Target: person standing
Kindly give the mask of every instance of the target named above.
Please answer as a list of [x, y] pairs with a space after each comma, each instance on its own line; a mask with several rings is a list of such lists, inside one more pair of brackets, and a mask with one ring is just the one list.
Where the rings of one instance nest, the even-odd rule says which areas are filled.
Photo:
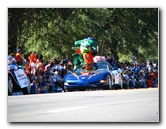
[[36, 82], [34, 80], [30, 86], [30, 94], [36, 94]]
[[31, 74], [34, 75], [35, 75], [36, 71], [36, 66], [37, 68], [36, 63], [36, 52], [35, 51], [31, 53], [29, 57], [31, 70]]
[[17, 49], [17, 52], [15, 56], [16, 62], [18, 65], [22, 65], [23, 61], [22, 53], [21, 49]]

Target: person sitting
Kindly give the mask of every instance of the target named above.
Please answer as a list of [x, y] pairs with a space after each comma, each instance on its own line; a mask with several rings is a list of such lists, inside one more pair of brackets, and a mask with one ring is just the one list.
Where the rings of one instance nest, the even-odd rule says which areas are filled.
[[39, 88], [40, 88], [40, 93], [48, 93], [47, 82], [46, 84], [46, 79], [43, 75], [42, 79], [42, 83], [41, 81]]
[[46, 83], [48, 92], [51, 93], [52, 91], [52, 85], [51, 84], [49, 75], [46, 75]]

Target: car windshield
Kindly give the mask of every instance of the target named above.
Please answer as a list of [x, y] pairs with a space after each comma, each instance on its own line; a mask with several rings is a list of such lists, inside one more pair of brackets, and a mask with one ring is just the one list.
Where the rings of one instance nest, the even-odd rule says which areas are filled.
[[92, 70], [88, 70], [80, 68], [78, 68], [73, 72], [78, 75], [83, 74], [95, 73], [96, 70], [105, 69], [109, 70], [111, 66], [107, 63], [103, 62], [100, 62], [91, 64], [93, 67], [93, 69]]
[[108, 69], [109, 71], [109, 65], [106, 63], [97, 63], [97, 69]]
[[75, 74], [80, 75], [80, 74], [85, 75], [92, 73], [96, 72], [95, 71], [95, 69], [94, 66], [92, 70], [88, 70], [81, 68], [77, 68], [74, 72]]

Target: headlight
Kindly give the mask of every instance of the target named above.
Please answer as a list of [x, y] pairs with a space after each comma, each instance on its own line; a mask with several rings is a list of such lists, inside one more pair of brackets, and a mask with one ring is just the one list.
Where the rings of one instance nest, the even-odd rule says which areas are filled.
[[106, 83], [106, 80], [100, 80], [100, 83]]
[[67, 81], [66, 83], [65, 81], [64, 85], [68, 85]]

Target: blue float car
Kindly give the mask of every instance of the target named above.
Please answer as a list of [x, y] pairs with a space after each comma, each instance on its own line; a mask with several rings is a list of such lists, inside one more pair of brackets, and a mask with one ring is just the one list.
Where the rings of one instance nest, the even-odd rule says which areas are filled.
[[87, 70], [79, 68], [75, 71], [67, 74], [64, 78], [64, 89], [67, 91], [79, 90], [94, 89], [102, 89], [104, 90], [109, 89], [113, 89], [112, 87], [115, 82], [115, 78], [113, 72], [111, 71], [114, 71], [112, 67], [108, 62], [104, 61], [99, 61], [97, 62], [92, 64], [93, 68], [93, 70]]

